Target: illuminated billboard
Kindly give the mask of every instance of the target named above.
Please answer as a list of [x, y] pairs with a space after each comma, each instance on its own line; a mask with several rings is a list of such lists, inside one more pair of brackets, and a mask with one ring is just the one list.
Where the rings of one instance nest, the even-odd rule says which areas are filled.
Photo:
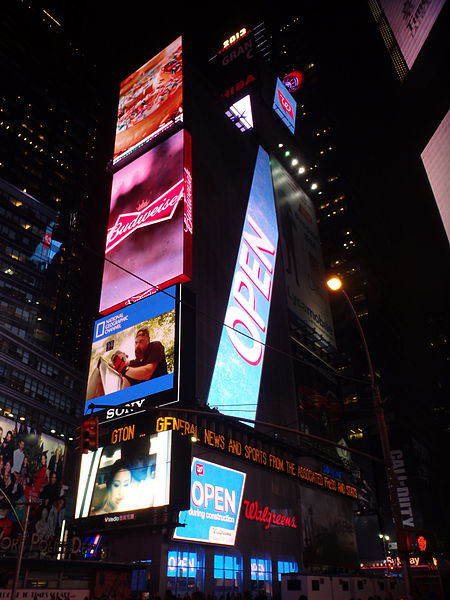
[[235, 270], [232, 283], [208, 399], [209, 406], [216, 408], [222, 413], [254, 420], [256, 414], [270, 307], [278, 237], [278, 233], [269, 160], [268, 154], [260, 147], [258, 152]]
[[165, 291], [160, 292], [97, 320], [94, 324], [94, 329], [86, 394], [86, 413], [90, 403], [108, 406], [115, 406], [173, 388], [174, 384], [175, 361], [176, 303], [176, 289], [173, 285]]
[[280, 228], [281, 249], [285, 271], [285, 277], [291, 325], [293, 329], [310, 334], [322, 347], [332, 350], [336, 348], [332, 319], [328, 295], [324, 285], [324, 272], [321, 245], [317, 227], [314, 207], [310, 199], [301, 189], [276, 159], [272, 156], [271, 160], [273, 181]]
[[190, 137], [186, 131], [179, 131], [118, 171], [113, 176], [102, 286], [99, 312], [105, 314], [144, 297], [178, 281], [187, 281], [191, 275], [192, 215], [192, 193]]
[[295, 132], [295, 127], [297, 104], [291, 94], [283, 83], [277, 77], [273, 107], [274, 110], [291, 132], [293, 135]]
[[450, 179], [450, 171], [448, 167], [450, 163], [450, 110], [446, 115], [431, 138], [421, 154], [422, 160], [433, 192], [448, 239], [450, 240], [450, 205], [449, 201]]
[[180, 37], [151, 59], [121, 83], [119, 101], [113, 163], [117, 163], [122, 158], [129, 155], [139, 147], [155, 138], [175, 124], [183, 121], [182, 92], [182, 38]]
[[378, 0], [381, 6], [402, 54], [409, 69], [411, 68], [428, 36], [444, 5], [446, 0], [409, 0], [405, 3], [398, 0]]
[[173, 537], [175, 539], [202, 542], [216, 543], [226, 545], [234, 545], [237, 531], [243, 496], [246, 474], [238, 471], [197, 458], [192, 458], [191, 479], [190, 510], [180, 511], [179, 522], [183, 525], [176, 528]]
[[[145, 509], [169, 504], [170, 498], [172, 432], [168, 431], [101, 447], [96, 451], [82, 456], [75, 514], [75, 518], [80, 518]], [[129, 429], [125, 438], [134, 437]]]

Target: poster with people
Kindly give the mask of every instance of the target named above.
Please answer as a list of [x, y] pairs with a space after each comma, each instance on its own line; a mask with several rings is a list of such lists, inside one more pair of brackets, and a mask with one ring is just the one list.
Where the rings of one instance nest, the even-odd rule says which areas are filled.
[[23, 422], [0, 416], [0, 540], [6, 537], [15, 537], [21, 530], [21, 522], [25, 519], [26, 506], [30, 504], [30, 509], [28, 529], [30, 533], [36, 533], [44, 540], [58, 537], [62, 522], [65, 517], [65, 505], [68, 488], [64, 480], [64, 470], [66, 454], [66, 446], [64, 442], [52, 436], [39, 432]]

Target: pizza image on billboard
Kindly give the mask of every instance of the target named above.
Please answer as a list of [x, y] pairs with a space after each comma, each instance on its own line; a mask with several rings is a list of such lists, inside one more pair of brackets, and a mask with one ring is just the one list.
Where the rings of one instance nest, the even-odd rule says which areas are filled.
[[190, 157], [190, 136], [185, 131], [179, 131], [118, 171], [113, 176], [102, 286], [99, 312], [105, 314], [138, 300], [178, 281], [187, 281], [190, 277], [191, 266], [192, 212]]
[[153, 139], [176, 123], [183, 121], [182, 94], [182, 40], [181, 36], [137, 70], [121, 83], [120, 90], [113, 164], [118, 162], [122, 158], [131, 154], [134, 150]]
[[94, 325], [94, 331], [89, 368], [89, 373], [86, 394], [86, 412], [91, 402], [102, 405], [114, 406], [173, 388], [174, 378], [176, 314], [175, 307], [175, 286], [166, 291], [153, 295], [96, 321]]

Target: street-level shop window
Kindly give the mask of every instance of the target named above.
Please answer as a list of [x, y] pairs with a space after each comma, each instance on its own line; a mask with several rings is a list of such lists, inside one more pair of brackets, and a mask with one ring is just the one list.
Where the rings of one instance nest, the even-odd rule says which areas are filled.
[[214, 554], [214, 569], [215, 591], [216, 595], [221, 592], [242, 592], [243, 572], [242, 557], [226, 554]]
[[167, 572], [167, 588], [175, 595], [187, 592], [190, 594], [197, 589], [203, 591], [204, 583], [205, 560], [204, 557], [204, 552], [198, 549], [185, 548], [187, 549], [172, 549], [168, 551]]
[[280, 560], [277, 562], [278, 576], [278, 581], [281, 581], [281, 575], [285, 573], [298, 573], [298, 564], [296, 561]]
[[267, 594], [272, 594], [272, 566], [271, 559], [259, 558], [250, 558], [251, 574], [251, 584], [252, 592], [263, 592]]

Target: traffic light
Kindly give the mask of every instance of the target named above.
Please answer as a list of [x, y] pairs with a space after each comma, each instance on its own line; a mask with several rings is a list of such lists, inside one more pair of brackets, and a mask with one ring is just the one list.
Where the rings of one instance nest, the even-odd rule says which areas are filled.
[[89, 451], [97, 450], [98, 446], [98, 416], [90, 415], [84, 419], [81, 425], [76, 429], [75, 448], [75, 452], [80, 454], [82, 453], [86, 454]]

